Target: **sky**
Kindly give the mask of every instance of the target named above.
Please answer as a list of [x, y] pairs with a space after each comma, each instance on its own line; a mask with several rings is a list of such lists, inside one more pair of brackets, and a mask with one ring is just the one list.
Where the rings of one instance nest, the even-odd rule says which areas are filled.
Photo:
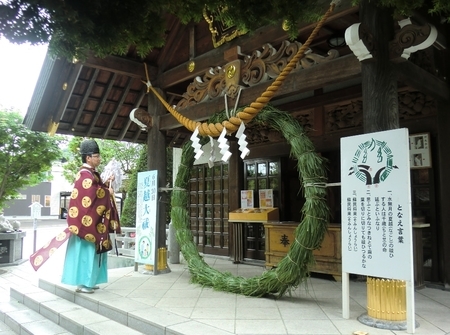
[[47, 45], [33, 46], [26, 44], [18, 45], [10, 43], [5, 38], [0, 38], [0, 106], [7, 108], [13, 108], [20, 111], [24, 115], [25, 115], [36, 85], [37, 80], [46, 54], [47, 49]]

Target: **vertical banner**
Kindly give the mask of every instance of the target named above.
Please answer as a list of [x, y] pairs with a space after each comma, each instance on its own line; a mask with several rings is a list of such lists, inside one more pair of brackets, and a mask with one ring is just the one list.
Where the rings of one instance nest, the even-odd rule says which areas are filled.
[[156, 257], [157, 242], [156, 238], [157, 226], [157, 170], [138, 172], [136, 208], [136, 229], [135, 262], [143, 264], [152, 265], [156, 264]]
[[411, 213], [409, 142], [408, 129], [397, 129], [387, 131], [365, 134], [341, 139], [342, 250], [342, 272], [409, 281], [413, 281], [412, 224]]

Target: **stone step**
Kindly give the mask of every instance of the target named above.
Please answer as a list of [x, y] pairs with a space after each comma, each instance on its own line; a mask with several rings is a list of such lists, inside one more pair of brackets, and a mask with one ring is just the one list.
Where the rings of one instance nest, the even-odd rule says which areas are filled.
[[29, 334], [52, 335], [68, 335], [73, 334], [57, 324], [45, 318], [45, 317], [21, 303], [12, 300], [8, 302], [4, 302], [0, 304], [0, 320], [2, 321], [0, 327], [0, 334]]
[[[10, 302], [12, 310], [8, 311], [5, 315], [6, 324], [14, 331], [18, 334], [65, 334], [108, 335], [112, 334], [137, 335], [142, 333], [127, 326], [91, 310], [77, 303], [75, 296], [82, 296], [82, 293], [76, 293], [72, 291], [72, 299], [67, 300], [41, 288], [29, 285], [29, 287], [20, 286], [20, 287], [10, 286]], [[29, 330], [22, 332], [20, 327], [29, 326], [21, 321], [24, 320], [32, 326], [39, 327], [38, 322], [47, 324], [39, 331]], [[41, 330], [46, 328], [48, 324], [53, 326], [48, 326], [48, 332], [42, 332]], [[17, 319], [13, 317], [17, 315]]]
[[3, 335], [16, 335], [16, 333], [12, 331], [12, 329], [4, 323], [5, 322], [0, 321], [0, 334]]
[[[68, 302], [72, 302], [101, 316], [107, 317], [119, 323], [144, 334], [161, 335], [196, 335], [201, 334], [230, 335], [231, 333], [192, 319], [122, 296], [101, 288], [93, 294], [87, 294], [75, 293], [73, 288], [62, 284], [58, 280], [40, 278], [38, 284], [40, 288], [61, 298]], [[117, 334], [113, 330], [112, 334]]]

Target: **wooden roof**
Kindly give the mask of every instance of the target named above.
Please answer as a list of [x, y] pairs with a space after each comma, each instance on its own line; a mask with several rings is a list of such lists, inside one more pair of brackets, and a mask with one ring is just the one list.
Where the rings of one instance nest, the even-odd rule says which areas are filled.
[[[51, 59], [48, 55], [45, 60], [24, 122], [30, 129], [40, 131], [55, 131], [60, 134], [128, 141], [138, 143], [146, 143], [147, 133], [130, 120], [129, 115], [134, 108], [148, 109], [145, 64], [147, 64], [151, 83], [163, 91], [169, 104], [176, 105], [197, 76], [203, 77], [211, 68], [225, 65], [230, 57], [237, 54], [250, 55], [267, 43], [276, 47], [289, 38], [281, 25], [264, 27], [255, 32], [242, 35], [217, 47], [214, 46], [209, 23], [205, 20], [196, 24], [184, 25], [172, 16], [167, 16], [166, 46], [153, 50], [144, 60], [137, 57], [134, 48], [130, 48], [128, 54], [121, 57], [111, 56], [102, 59], [91, 56], [84, 62], [71, 62], [61, 59]], [[301, 100], [304, 107], [312, 106], [322, 99], [334, 100], [360, 95], [360, 65], [347, 46], [338, 48], [341, 57], [320, 67], [307, 69], [301, 75], [297, 74], [290, 77], [270, 103], [289, 108], [293, 102]], [[345, 5], [336, 9], [310, 45], [314, 53], [326, 55], [329, 51], [328, 39], [333, 36], [343, 36], [346, 29], [351, 25], [358, 22], [358, 8], [351, 6], [350, 1], [344, 1]], [[194, 120], [204, 120], [216, 112], [224, 109], [224, 99], [215, 98], [183, 109], [183, 114]], [[161, 118], [160, 130], [165, 131], [168, 145], [180, 146], [191, 134], [168, 114]], [[253, 86], [245, 87], [241, 95], [240, 105], [250, 104], [267, 86], [267, 82]], [[316, 24], [307, 24], [300, 27], [297, 41], [304, 42], [310, 35]], [[187, 70], [190, 60], [196, 63], [193, 71]], [[319, 89], [321, 98], [316, 98]]]

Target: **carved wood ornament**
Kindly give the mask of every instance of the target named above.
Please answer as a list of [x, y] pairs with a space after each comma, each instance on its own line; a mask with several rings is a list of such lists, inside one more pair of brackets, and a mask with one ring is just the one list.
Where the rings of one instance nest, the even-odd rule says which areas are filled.
[[[396, 33], [393, 40], [389, 42], [390, 59], [394, 62], [399, 62], [408, 60], [411, 54], [419, 50], [424, 50], [433, 44], [437, 38], [437, 30], [432, 24], [420, 25], [414, 24], [409, 18], [398, 22], [400, 28]], [[361, 61], [366, 61], [377, 58], [377, 51], [375, 46], [373, 34], [361, 23], [357, 23], [347, 28], [345, 35], [346, 42], [357, 58]]]
[[[177, 110], [225, 95], [234, 98], [238, 90], [238, 86], [249, 87], [272, 80], [278, 76], [293, 57], [299, 50], [302, 44], [298, 42], [283, 41], [278, 50], [270, 44], [263, 45], [262, 49], [254, 51], [251, 55], [241, 55], [241, 59], [229, 63], [222, 67], [218, 67], [212, 68], [201, 77], [196, 77], [194, 81], [189, 85], [181, 100], [177, 104]], [[296, 66], [293, 71], [297, 71], [311, 67], [338, 58], [339, 54], [337, 50], [329, 50], [327, 57], [313, 53], [309, 48], [304, 56]]]
[[[221, 122], [212, 123], [202, 122], [197, 122], [184, 116], [176, 109], [169, 105], [151, 84], [147, 71], [146, 69], [147, 81], [143, 84], [147, 85], [147, 92], [152, 92], [175, 118], [179, 122], [189, 130], [202, 136], [207, 135], [213, 137], [218, 137], [225, 133], [231, 134], [237, 131], [243, 125], [249, 122], [268, 104], [291, 71], [295, 70], [296, 66], [305, 55], [308, 50], [310, 44], [314, 39], [323, 25], [335, 8], [339, 0], [333, 0], [329, 8], [321, 19], [314, 28], [310, 36], [300, 48], [277, 77], [256, 100], [249, 105], [240, 110], [234, 115], [230, 116], [228, 119]], [[222, 83], [225, 75], [219, 66], [217, 69], [218, 75], [213, 79], [218, 82], [219, 88]], [[197, 76], [196, 82], [203, 83]], [[209, 86], [215, 88], [216, 86]]]
[[[326, 133], [330, 133], [342, 130], [358, 127], [362, 127], [363, 123], [362, 117], [363, 113], [363, 105], [362, 100], [356, 99], [339, 105], [325, 108], [326, 118], [326, 122], [325, 129]], [[400, 120], [415, 119], [421, 117], [425, 117], [437, 114], [437, 108], [436, 101], [432, 98], [418, 91], [407, 91], [398, 93], [399, 115]]]
[[134, 122], [140, 127], [142, 131], [146, 131], [150, 128], [152, 127], [153, 123], [152, 117], [150, 116], [148, 112], [144, 110], [139, 108], [136, 108], [131, 111], [129, 118]]

